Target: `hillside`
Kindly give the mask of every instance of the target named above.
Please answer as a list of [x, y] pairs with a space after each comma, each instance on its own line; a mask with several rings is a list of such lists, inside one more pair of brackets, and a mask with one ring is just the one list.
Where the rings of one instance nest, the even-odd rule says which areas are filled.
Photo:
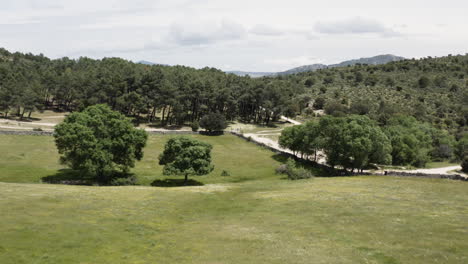
[[[397, 114], [402, 114], [414, 116], [419, 120], [429, 122], [439, 128], [450, 130], [456, 134], [466, 130], [468, 119], [468, 61], [468, 55], [464, 55], [435, 58], [414, 59], [392, 62], [382, 65], [358, 65], [347, 67], [339, 67], [285, 76], [277, 77], [284, 81], [302, 84], [307, 87], [305, 93], [297, 98], [308, 98], [313, 102], [319, 101], [315, 108], [331, 112], [353, 113], [369, 115], [383, 124], [388, 118]], [[302, 104], [301, 109], [306, 106]]]

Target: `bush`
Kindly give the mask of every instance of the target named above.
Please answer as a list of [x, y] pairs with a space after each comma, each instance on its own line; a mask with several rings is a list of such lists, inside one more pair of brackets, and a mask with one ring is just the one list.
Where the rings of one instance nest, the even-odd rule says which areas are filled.
[[124, 177], [114, 178], [110, 183], [111, 186], [123, 186], [136, 185], [137, 179], [135, 176], [130, 176], [128, 177]]
[[288, 178], [288, 179], [292, 180], [307, 179], [312, 178], [314, 177], [312, 173], [304, 168], [300, 167], [297, 167], [295, 162], [293, 159], [289, 158], [286, 163], [281, 165], [276, 169], [276, 173], [279, 174], [286, 174]]
[[221, 174], [221, 176], [226, 177], [231, 176], [229, 172], [227, 170], [223, 170]]
[[33, 131], [39, 131], [40, 132], [44, 130], [40, 128], [39, 128], [33, 128]]
[[301, 167], [300, 168], [296, 168], [292, 170], [289, 170], [288, 174], [288, 179], [292, 180], [307, 179], [312, 178], [313, 176], [311, 172]]
[[288, 170], [288, 168], [286, 164], [282, 164], [277, 168], [276, 169], [276, 174], [287, 174]]
[[462, 172], [467, 173], [468, 173], [468, 156], [465, 156], [462, 161], [462, 165], [461, 163], [462, 168]]
[[197, 132], [198, 131], [200, 126], [199, 125], [198, 121], [194, 121], [191, 125], [191, 128], [193, 132]]

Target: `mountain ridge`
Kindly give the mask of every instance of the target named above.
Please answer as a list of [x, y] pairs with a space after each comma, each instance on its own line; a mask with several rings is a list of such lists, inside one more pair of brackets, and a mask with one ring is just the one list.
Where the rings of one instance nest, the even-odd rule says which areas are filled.
[[343, 67], [350, 66], [358, 64], [363, 64], [374, 65], [385, 64], [391, 62], [405, 60], [406, 58], [390, 54], [384, 54], [375, 56], [349, 60], [334, 64], [327, 65], [323, 64], [317, 64], [305, 65], [293, 68], [285, 71], [279, 72], [258, 72], [236, 71], [226, 71], [226, 73], [234, 74], [240, 76], [244, 76], [248, 75], [254, 78], [262, 77], [267, 76], [272, 77], [277, 76], [281, 76], [299, 73], [304, 72], [314, 71], [322, 69], [330, 68]]

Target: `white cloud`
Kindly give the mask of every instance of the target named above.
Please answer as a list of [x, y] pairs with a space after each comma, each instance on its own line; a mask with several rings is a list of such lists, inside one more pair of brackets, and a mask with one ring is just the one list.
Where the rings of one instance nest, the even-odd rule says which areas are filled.
[[285, 32], [274, 27], [268, 25], [262, 24], [257, 24], [249, 30], [249, 33], [256, 35], [265, 36], [279, 36], [284, 35]]
[[388, 37], [401, 35], [399, 33], [388, 27], [387, 27], [382, 23], [376, 20], [359, 17], [355, 17], [348, 19], [324, 22], [320, 21], [315, 24], [315, 30], [320, 33], [325, 34], [361, 34], [374, 33], [382, 35]]
[[223, 20], [220, 22], [215, 22], [193, 23], [188, 24], [176, 23], [171, 26], [169, 32], [169, 39], [182, 46], [191, 45], [202, 45], [211, 44], [219, 41], [236, 40], [243, 38], [245, 36], [246, 32], [245, 28], [241, 25], [231, 21]]

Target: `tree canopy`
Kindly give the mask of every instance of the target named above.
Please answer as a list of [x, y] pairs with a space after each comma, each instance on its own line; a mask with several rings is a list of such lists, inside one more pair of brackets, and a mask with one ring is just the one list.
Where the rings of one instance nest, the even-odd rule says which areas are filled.
[[227, 126], [227, 124], [224, 115], [223, 115], [219, 113], [210, 113], [202, 117], [199, 123], [200, 126], [210, 132], [215, 131], [220, 131], [224, 130]]
[[288, 148], [304, 156], [314, 155], [314, 160], [316, 160], [317, 151], [321, 150], [327, 155], [327, 163], [334, 167], [338, 165], [346, 169], [363, 169], [370, 163], [387, 164], [391, 162], [391, 144], [387, 137], [376, 123], [365, 116], [357, 116], [337, 117], [328, 116], [320, 118], [320, 122], [308, 122], [302, 125], [290, 127], [283, 130], [279, 140], [280, 146]]
[[211, 163], [211, 153], [212, 147], [210, 144], [187, 137], [175, 137], [167, 141], [164, 151], [159, 157], [159, 164], [164, 165], [163, 172], [164, 175], [184, 175], [186, 184], [189, 175], [204, 175], [209, 173], [215, 168]]
[[116, 170], [128, 174], [129, 168], [134, 167], [136, 160], [140, 160], [143, 156], [143, 149], [146, 145], [147, 135], [145, 130], [135, 129], [130, 121], [120, 113], [113, 111], [107, 105], [95, 105], [87, 108], [81, 112], [74, 112], [67, 116], [63, 122], [56, 126], [54, 135], [61, 162], [80, 172], [84, 176], [90, 176], [101, 182], [106, 182], [110, 180]]

